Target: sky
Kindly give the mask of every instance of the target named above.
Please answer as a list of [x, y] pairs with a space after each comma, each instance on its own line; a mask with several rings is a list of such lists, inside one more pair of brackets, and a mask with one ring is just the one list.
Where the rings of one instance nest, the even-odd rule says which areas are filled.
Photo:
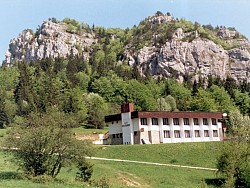
[[140, 21], [149, 16], [154, 15], [155, 12], [160, 11], [165, 14], [165, 13], [169, 12], [176, 18], [184, 18], [193, 22], [196, 21], [203, 25], [210, 24], [214, 26], [219, 26], [234, 27], [248, 38], [250, 39], [250, 0], [0, 0], [0, 64], [4, 60], [7, 49], [11, 39], [18, 37], [19, 33], [25, 29], [31, 29], [35, 31], [43, 22], [49, 18], [55, 17], [56, 19], [61, 20], [66, 17], [73, 18], [81, 22], [85, 22], [91, 26], [94, 25], [109, 27], [131, 28], [133, 25], [137, 25]]

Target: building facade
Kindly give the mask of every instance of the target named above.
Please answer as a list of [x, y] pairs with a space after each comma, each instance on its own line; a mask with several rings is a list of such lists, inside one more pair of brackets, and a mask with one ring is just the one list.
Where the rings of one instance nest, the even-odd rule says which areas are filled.
[[219, 112], [177, 112], [155, 111], [133, 111], [133, 103], [126, 103], [121, 106], [121, 114], [110, 115], [105, 117], [105, 121], [109, 126], [109, 137], [111, 140], [111, 144], [153, 144], [166, 143], [189, 142], [218, 141], [223, 140], [226, 126], [223, 122], [223, 113]]

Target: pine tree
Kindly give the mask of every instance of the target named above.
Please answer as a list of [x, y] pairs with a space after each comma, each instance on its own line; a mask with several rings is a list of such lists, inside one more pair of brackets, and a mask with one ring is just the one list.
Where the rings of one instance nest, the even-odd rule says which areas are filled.
[[24, 116], [28, 114], [32, 111], [36, 109], [35, 103], [34, 101], [35, 95], [32, 81], [32, 77], [28, 69], [28, 67], [26, 63], [23, 62], [18, 65], [18, 67], [20, 72], [19, 81], [14, 91], [14, 98], [18, 108], [17, 114], [21, 116]]
[[5, 98], [3, 92], [0, 92], [0, 128], [4, 128], [5, 124], [8, 124], [9, 122], [8, 116], [5, 110]]
[[196, 96], [196, 95], [198, 92], [198, 85], [196, 80], [195, 80], [192, 87], [192, 96]]
[[237, 89], [237, 85], [235, 80], [231, 77], [227, 77], [224, 85], [225, 90], [228, 92], [232, 99], [233, 97], [234, 99], [234, 89]]

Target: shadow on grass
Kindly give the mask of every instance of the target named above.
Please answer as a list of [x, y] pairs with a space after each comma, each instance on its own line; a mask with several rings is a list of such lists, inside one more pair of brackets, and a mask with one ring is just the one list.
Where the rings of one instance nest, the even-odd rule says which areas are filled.
[[4, 180], [17, 179], [22, 179], [21, 175], [19, 173], [15, 172], [0, 172], [0, 180]]
[[220, 178], [216, 178], [214, 179], [205, 179], [206, 184], [208, 185], [212, 185], [216, 187], [221, 187], [222, 185], [225, 181], [225, 180]]

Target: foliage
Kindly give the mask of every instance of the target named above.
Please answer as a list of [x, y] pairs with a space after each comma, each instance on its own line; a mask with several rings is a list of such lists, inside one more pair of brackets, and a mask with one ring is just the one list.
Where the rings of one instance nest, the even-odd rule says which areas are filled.
[[87, 125], [91, 127], [92, 126], [96, 127], [94, 128], [102, 129], [104, 126], [104, 116], [106, 115], [107, 109], [107, 105], [102, 97], [97, 94], [93, 93], [88, 93], [90, 94], [85, 94], [85, 100], [88, 111], [87, 112]]
[[164, 111], [175, 111], [177, 110], [176, 106], [176, 102], [174, 98], [170, 95], [169, 95], [164, 98], [158, 98], [157, 101], [157, 110]]
[[9, 119], [8, 115], [6, 111], [6, 105], [4, 93], [0, 90], [0, 128], [4, 128], [6, 125], [7, 124], [9, 123]]
[[191, 107], [192, 111], [217, 111], [218, 107], [217, 103], [216, 102], [212, 97], [209, 92], [206, 91], [202, 89], [199, 89], [198, 92], [191, 102]]
[[235, 104], [239, 107], [240, 111], [243, 115], [247, 115], [248, 113], [250, 116], [250, 98], [248, 93], [246, 92], [243, 93], [238, 90], [234, 90], [234, 100]]
[[20, 72], [19, 81], [15, 89], [14, 94], [15, 102], [17, 103], [18, 107], [18, 112], [17, 110], [18, 115], [26, 115], [30, 113], [31, 111], [35, 110], [34, 95], [32, 73], [32, 69], [28, 67], [28, 65], [24, 63], [19, 63], [18, 66]]
[[92, 181], [91, 184], [93, 186], [97, 188], [110, 188], [111, 186], [110, 187], [111, 182], [110, 184], [110, 179], [106, 177], [102, 177], [97, 180]]
[[39, 113], [31, 113], [24, 121], [17, 124], [13, 130], [9, 134], [5, 142], [5, 145], [14, 156], [17, 163], [24, 171], [27, 175], [36, 176], [47, 175], [53, 178], [57, 176], [63, 166], [70, 163], [83, 164], [85, 154], [86, 155], [91, 155], [91, 146], [89, 143], [76, 141], [71, 132], [69, 128], [75, 125], [75, 123], [70, 116], [58, 111], [51, 110], [47, 113], [43, 114]]
[[92, 165], [89, 163], [85, 161], [83, 162], [79, 164], [78, 163], [78, 168], [79, 170], [76, 175], [76, 179], [81, 180], [85, 182], [89, 181], [92, 175], [93, 171], [93, 165]]
[[224, 187], [250, 187], [250, 162], [249, 164], [250, 158], [250, 143], [249, 138], [250, 130], [250, 126], [249, 122], [250, 122], [249, 116], [242, 116], [239, 111], [231, 111], [229, 115], [229, 121], [231, 125], [231, 135], [232, 139], [224, 144], [225, 146], [222, 154], [218, 159], [217, 166], [220, 173], [224, 175], [225, 181]]
[[152, 110], [156, 109], [156, 101], [154, 98], [153, 94], [151, 93], [149, 88], [145, 85], [136, 80], [129, 80], [127, 89], [128, 97], [129, 101], [134, 103], [136, 105], [136, 109], [139, 110]]
[[182, 111], [186, 111], [190, 110], [190, 103], [192, 98], [191, 97], [191, 91], [183, 86], [183, 85], [176, 82], [172, 80], [167, 80], [165, 84], [165, 93], [166, 95], [170, 95], [175, 98], [177, 105], [177, 109], [178, 109]]
[[216, 85], [212, 85], [208, 90], [211, 96], [216, 102], [219, 106], [218, 107], [218, 111], [227, 112], [228, 112], [236, 108], [233, 102], [230, 98], [230, 96], [225, 90], [223, 87], [220, 87]]

